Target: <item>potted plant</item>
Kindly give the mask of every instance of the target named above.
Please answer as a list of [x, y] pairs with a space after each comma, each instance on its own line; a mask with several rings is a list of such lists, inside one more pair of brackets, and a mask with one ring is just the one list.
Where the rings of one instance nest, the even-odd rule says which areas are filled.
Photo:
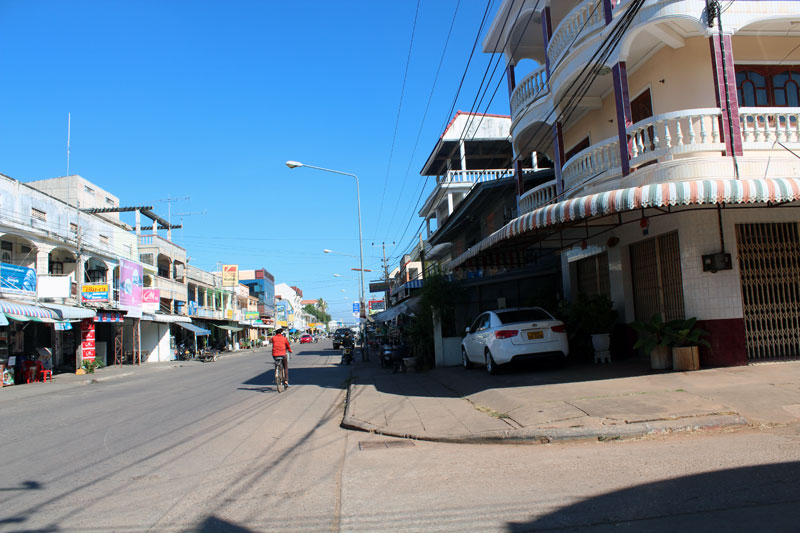
[[596, 354], [599, 352], [608, 352], [610, 345], [610, 332], [616, 323], [617, 317], [617, 313], [613, 308], [613, 302], [605, 295], [599, 295], [589, 298], [585, 298], [585, 308], [583, 312], [584, 329], [591, 335], [592, 344]]
[[688, 319], [678, 319], [667, 322], [665, 335], [668, 344], [672, 346], [672, 352], [673, 368], [676, 370], [699, 370], [699, 345], [704, 345], [710, 349], [710, 345], [705, 338], [708, 334], [708, 332], [695, 327], [697, 318], [692, 318]]
[[635, 321], [631, 325], [637, 333], [637, 340], [633, 347], [636, 349], [641, 349], [644, 353], [649, 355], [652, 369], [670, 369], [672, 366], [672, 355], [669, 340], [666, 334], [667, 330], [667, 325], [663, 320], [660, 314], [654, 314], [649, 321]]

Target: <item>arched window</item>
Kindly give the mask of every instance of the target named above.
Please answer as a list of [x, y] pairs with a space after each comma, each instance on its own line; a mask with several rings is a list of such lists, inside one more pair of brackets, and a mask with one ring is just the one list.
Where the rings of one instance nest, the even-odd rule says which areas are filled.
[[736, 77], [738, 101], [740, 107], [800, 107], [800, 66], [750, 65], [736, 65]]

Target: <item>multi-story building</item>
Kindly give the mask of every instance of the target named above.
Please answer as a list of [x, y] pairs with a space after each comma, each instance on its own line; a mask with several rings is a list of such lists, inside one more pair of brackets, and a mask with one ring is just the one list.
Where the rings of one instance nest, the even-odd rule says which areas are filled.
[[239, 270], [239, 282], [249, 287], [250, 294], [258, 298], [258, 313], [262, 319], [274, 319], [275, 282], [274, 276], [264, 268], [259, 269], [245, 270]]
[[284, 283], [280, 283], [275, 286], [276, 307], [281, 310], [282, 316], [279, 320], [280, 326], [285, 321], [285, 326], [291, 329], [304, 330], [306, 325], [301, 303], [302, 299], [302, 291], [296, 287]]
[[[81, 330], [91, 330], [96, 356], [107, 363], [113, 363], [117, 329], [105, 326], [110, 322], [121, 322], [119, 283], [121, 262], [137, 263], [137, 240], [119, 220], [85, 212], [56, 195], [68, 192], [64, 189], [44, 187], [45, 183], [25, 184], [0, 174], [0, 203], [4, 207], [0, 213], [0, 311], [0, 360], [13, 355], [18, 363], [45, 347], [52, 355], [52, 364], [59, 370], [75, 369], [80, 364]], [[37, 318], [38, 322], [28, 323], [29, 318]], [[82, 187], [90, 183], [80, 178]]]
[[[699, 326], [710, 332], [711, 349], [700, 352], [702, 365], [728, 365], [800, 354], [799, 318], [793, 281], [800, 273], [800, 209], [800, 162], [793, 151], [800, 146], [800, 52], [795, 45], [800, 29], [795, 25], [800, 1], [741, 1], [727, 3], [681, 0], [572, 0], [568, 1], [504, 0], [484, 41], [484, 52], [503, 54], [507, 64], [514, 164], [518, 165], [532, 152], [545, 152], [554, 163], [554, 179], [544, 185], [556, 194], [542, 194], [538, 187], [518, 195], [519, 215], [451, 260], [452, 269], [470, 271], [480, 267], [500, 272], [516, 267], [502, 260], [508, 251], [552, 250], [561, 254], [563, 291], [568, 297], [587, 290], [609, 294], [625, 323], [659, 313], [667, 319], [697, 317]], [[516, 68], [533, 64], [535, 69], [517, 83]]]

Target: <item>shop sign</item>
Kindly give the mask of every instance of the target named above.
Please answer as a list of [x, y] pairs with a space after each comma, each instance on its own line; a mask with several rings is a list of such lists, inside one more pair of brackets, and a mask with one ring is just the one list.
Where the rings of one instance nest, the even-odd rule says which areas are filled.
[[89, 318], [81, 320], [81, 352], [83, 360], [94, 360], [96, 355], [95, 334], [95, 324], [93, 318]]
[[24, 293], [35, 293], [37, 288], [37, 278], [35, 269], [4, 263], [0, 263], [0, 289], [4, 291], [12, 291]]
[[61, 331], [69, 330], [73, 329], [71, 323], [67, 322], [57, 322], [53, 324], [56, 331]]
[[39, 276], [37, 286], [37, 293], [39, 298], [66, 298], [70, 296], [72, 280], [69, 276]]
[[385, 310], [385, 300], [371, 300], [368, 302], [369, 310], [369, 314], [374, 314]]
[[109, 302], [109, 285], [107, 284], [84, 284], [81, 288], [81, 296], [82, 302]]
[[234, 313], [232, 309], [228, 309], [226, 310], [225, 311], [225, 318], [229, 319], [233, 319]]
[[238, 265], [222, 265], [222, 287], [234, 287], [238, 286], [239, 282], [238, 269]]
[[245, 320], [258, 320], [259, 318], [259, 313], [256, 311], [248, 311], [246, 312], [245, 313]]
[[144, 288], [142, 290], [142, 309], [149, 311], [157, 311], [160, 307], [160, 289]]

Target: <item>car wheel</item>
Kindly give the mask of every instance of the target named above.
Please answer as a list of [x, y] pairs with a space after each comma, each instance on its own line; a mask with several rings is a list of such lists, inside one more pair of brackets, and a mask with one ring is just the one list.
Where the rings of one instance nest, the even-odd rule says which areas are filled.
[[495, 375], [497, 372], [497, 366], [490, 352], [487, 350], [485, 354], [485, 360], [487, 372], [491, 375]]
[[465, 369], [471, 369], [473, 366], [472, 362], [470, 361], [464, 348], [462, 346], [462, 364]]

